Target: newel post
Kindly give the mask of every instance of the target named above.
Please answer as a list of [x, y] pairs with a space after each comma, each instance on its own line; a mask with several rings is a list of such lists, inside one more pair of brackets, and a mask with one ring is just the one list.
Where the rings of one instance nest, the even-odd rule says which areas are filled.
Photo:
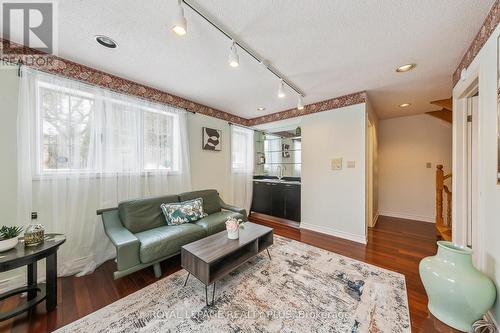
[[436, 174], [436, 224], [439, 225], [443, 225], [443, 196], [444, 182], [444, 178], [443, 165], [437, 165]]

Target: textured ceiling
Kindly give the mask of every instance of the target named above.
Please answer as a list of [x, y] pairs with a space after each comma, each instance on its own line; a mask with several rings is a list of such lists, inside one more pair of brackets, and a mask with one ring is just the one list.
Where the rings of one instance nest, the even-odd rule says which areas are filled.
[[[385, 118], [439, 109], [429, 104], [431, 100], [448, 98], [451, 94], [451, 75], [480, 27], [492, 4], [492, 0], [349, 0], [273, 0], [236, 1], [232, 0], [196, 0], [191, 2], [219, 22], [257, 53], [266, 59], [307, 94], [305, 100], [307, 104], [354, 92], [366, 90], [379, 117]], [[240, 51], [240, 68], [234, 69], [227, 65], [230, 42], [189, 9], [185, 9], [189, 33], [184, 37], [175, 36], [170, 29], [177, 0], [151, 0], [147, 1], [125, 0], [65, 0], [58, 3], [59, 56], [145, 84], [243, 117], [250, 118], [291, 108], [296, 105], [296, 99], [290, 90], [286, 99], [276, 99], [278, 80], [245, 54]], [[97, 34], [107, 35], [118, 41], [119, 47], [113, 50], [101, 47], [92, 38]], [[396, 65], [417, 62], [417, 69], [401, 75], [394, 72]], [[397, 106], [405, 101], [413, 104], [410, 108], [401, 109]], [[265, 107], [267, 111], [256, 111], [259, 106]]]

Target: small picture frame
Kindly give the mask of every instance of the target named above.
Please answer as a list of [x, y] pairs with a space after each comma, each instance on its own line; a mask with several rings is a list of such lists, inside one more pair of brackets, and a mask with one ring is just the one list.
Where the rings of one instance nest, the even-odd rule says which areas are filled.
[[202, 129], [202, 149], [205, 150], [216, 151], [220, 151], [222, 150], [221, 141], [221, 130], [204, 127]]
[[291, 156], [289, 150], [290, 149], [290, 145], [288, 144], [282, 144], [282, 157], [285, 158], [290, 158]]

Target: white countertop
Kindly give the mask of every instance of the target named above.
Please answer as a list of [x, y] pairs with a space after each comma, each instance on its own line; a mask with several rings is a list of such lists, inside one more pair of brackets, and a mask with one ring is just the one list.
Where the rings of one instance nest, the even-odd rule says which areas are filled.
[[301, 185], [301, 182], [299, 181], [293, 181], [274, 179], [253, 179], [254, 182], [270, 183], [285, 184], [297, 185]]

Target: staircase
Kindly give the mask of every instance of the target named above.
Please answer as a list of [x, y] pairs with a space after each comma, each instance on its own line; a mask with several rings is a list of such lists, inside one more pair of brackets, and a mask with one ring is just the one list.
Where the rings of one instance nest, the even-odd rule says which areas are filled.
[[431, 104], [433, 104], [442, 107], [442, 109], [437, 111], [425, 112], [429, 115], [445, 121], [451, 124], [452, 122], [452, 99], [450, 98], [448, 99], [432, 101]]
[[[452, 174], [450, 173], [445, 175], [443, 169], [443, 165], [437, 165], [436, 174], [436, 216], [435, 221], [438, 237], [444, 240], [451, 241], [452, 235], [452, 193], [449, 189], [448, 185], [444, 185], [447, 180], [451, 181]], [[443, 219], [443, 205], [444, 201], [446, 204], [446, 215]], [[446, 201], [442, 200], [445, 196]]]

